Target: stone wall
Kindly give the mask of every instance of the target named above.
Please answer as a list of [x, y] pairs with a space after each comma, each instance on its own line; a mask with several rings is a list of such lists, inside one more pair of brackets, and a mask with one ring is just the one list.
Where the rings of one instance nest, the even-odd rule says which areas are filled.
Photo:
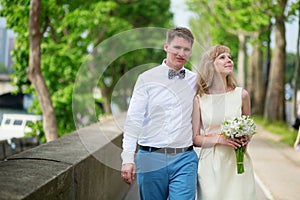
[[28, 199], [32, 200], [51, 199], [80, 199], [87, 199], [112, 200], [123, 199], [129, 188], [120, 178], [120, 173], [121, 159], [120, 159], [122, 136], [122, 130], [124, 115], [119, 117], [86, 127], [53, 141], [20, 153], [11, 157], [6, 161], [0, 162], [0, 199]]

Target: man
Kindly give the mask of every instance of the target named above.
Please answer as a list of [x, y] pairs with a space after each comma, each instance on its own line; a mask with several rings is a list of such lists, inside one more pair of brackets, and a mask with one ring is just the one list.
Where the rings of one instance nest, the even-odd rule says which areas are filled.
[[[186, 28], [180, 27], [168, 30], [164, 49], [166, 53], [166, 58], [162, 64], [143, 73], [139, 76], [135, 86], [128, 111], [124, 129], [122, 160], [123, 160], [121, 172], [122, 179], [128, 184], [132, 184], [137, 172], [138, 183], [141, 200], [148, 199], [153, 199], [162, 200], [166, 199], [177, 200], [190, 200], [195, 198], [198, 160], [195, 151], [193, 150], [191, 116], [192, 112], [193, 98], [195, 94], [196, 74], [184, 68], [184, 64], [188, 61], [192, 53], [193, 37], [192, 33]], [[134, 160], [134, 158], [137, 143], [139, 150], [136, 157], [136, 166]]]

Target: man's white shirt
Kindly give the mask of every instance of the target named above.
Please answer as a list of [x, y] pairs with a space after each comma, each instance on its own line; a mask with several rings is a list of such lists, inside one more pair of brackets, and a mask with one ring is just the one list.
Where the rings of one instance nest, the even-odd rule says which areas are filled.
[[121, 155], [123, 163], [134, 163], [134, 156], [136, 149], [136, 144], [160, 148], [164, 148], [168, 147], [173, 148], [180, 148], [187, 147], [192, 145], [192, 126], [191, 119], [193, 104], [193, 99], [195, 94], [196, 82], [197, 77], [195, 73], [183, 68], [185, 71], [185, 78], [180, 80], [177, 76], [170, 80], [168, 77], [168, 72], [170, 68], [163, 62], [162, 64], [140, 74], [135, 85], [124, 126], [123, 151]]

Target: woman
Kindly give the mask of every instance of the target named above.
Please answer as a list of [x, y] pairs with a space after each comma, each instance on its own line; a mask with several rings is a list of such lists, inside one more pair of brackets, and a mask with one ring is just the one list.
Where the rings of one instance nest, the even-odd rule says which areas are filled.
[[[296, 151], [300, 151], [300, 127], [298, 124], [298, 127], [296, 127], [298, 131], [298, 133], [296, 139], [294, 143], [294, 148]], [[300, 118], [300, 104], [298, 104], [297, 114], [297, 118]]]
[[218, 45], [213, 47], [205, 53], [200, 63], [197, 84], [197, 94], [194, 99], [192, 122], [193, 128], [193, 141], [195, 146], [202, 148], [199, 156], [198, 175], [198, 200], [256, 200], [254, 175], [251, 160], [248, 154], [245, 152], [244, 163], [245, 172], [241, 174], [237, 174], [236, 164], [235, 149], [242, 145], [244, 146], [249, 143], [250, 138], [232, 139], [224, 137], [221, 133], [221, 123], [225, 120], [244, 115], [250, 116], [251, 109], [249, 93], [241, 87], [236, 87], [236, 81], [233, 74], [233, 70], [234, 64], [230, 56], [230, 50], [227, 46]]

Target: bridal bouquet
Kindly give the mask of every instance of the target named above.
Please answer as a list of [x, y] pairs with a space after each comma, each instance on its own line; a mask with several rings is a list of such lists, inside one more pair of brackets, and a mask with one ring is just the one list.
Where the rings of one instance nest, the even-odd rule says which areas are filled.
[[[256, 125], [253, 120], [248, 116], [244, 115], [240, 117], [236, 117], [231, 120], [225, 120], [222, 124], [221, 128], [221, 132], [225, 135], [225, 137], [237, 138], [246, 137], [251, 137], [255, 132]], [[243, 165], [244, 158], [244, 154], [246, 150], [246, 146], [242, 146], [236, 149], [235, 149], [237, 165], [237, 173], [240, 174], [244, 172], [244, 163]]]

